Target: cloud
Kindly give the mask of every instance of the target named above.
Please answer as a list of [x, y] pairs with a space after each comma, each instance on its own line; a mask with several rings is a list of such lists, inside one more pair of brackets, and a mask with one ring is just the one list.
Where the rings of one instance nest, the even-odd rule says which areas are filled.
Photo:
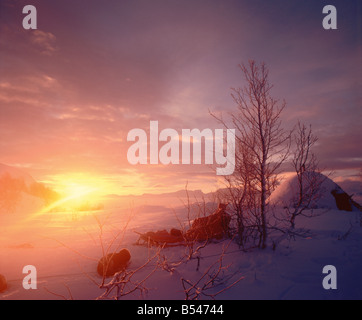
[[31, 39], [30, 41], [39, 49], [42, 54], [47, 55], [51, 55], [55, 53], [58, 49], [56, 43], [56, 38], [52, 33], [39, 30], [35, 30], [31, 32]]

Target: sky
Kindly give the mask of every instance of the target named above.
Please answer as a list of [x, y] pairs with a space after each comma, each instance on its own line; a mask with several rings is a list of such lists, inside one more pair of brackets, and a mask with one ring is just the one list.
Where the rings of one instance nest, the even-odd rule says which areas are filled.
[[[238, 65], [253, 60], [267, 63], [273, 88], [272, 95], [287, 102], [281, 118], [285, 129], [291, 129], [299, 120], [311, 126], [318, 139], [315, 152], [322, 168], [333, 173], [338, 181], [359, 179], [362, 163], [361, 139], [362, 101], [362, 49], [362, 1], [282, 0], [152, 0], [98, 0], [26, 1], [0, 0], [0, 163], [23, 168], [36, 179], [57, 189], [75, 181], [99, 186], [107, 193], [123, 194], [167, 191], [187, 188], [211, 191], [218, 179], [213, 168], [207, 165], [131, 165], [127, 159], [127, 151], [133, 143], [126, 140], [128, 132], [136, 127], [147, 131], [151, 121], [158, 121], [160, 129], [173, 128], [181, 133], [182, 129], [222, 128], [208, 112], [226, 115], [237, 110], [230, 89], [244, 86], [243, 77]], [[322, 12], [324, 5], [334, 5], [337, 10], [337, 29], [325, 30], [321, 24], [325, 16]], [[37, 29], [24, 30], [22, 8], [30, 4], [37, 8]]]

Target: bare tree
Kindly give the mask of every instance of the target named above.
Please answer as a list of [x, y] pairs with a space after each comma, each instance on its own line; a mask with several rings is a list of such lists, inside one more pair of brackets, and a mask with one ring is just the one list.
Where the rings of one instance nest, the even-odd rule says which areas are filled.
[[296, 217], [303, 215], [307, 209], [312, 209], [314, 205], [323, 193], [321, 188], [322, 184], [326, 177], [320, 173], [315, 155], [312, 151], [312, 148], [317, 141], [317, 137], [312, 132], [311, 125], [308, 129], [305, 124], [298, 123], [298, 127], [293, 136], [293, 140], [295, 148], [292, 161], [293, 166], [297, 179], [296, 193], [292, 199], [291, 198], [292, 203], [285, 204], [287, 215], [291, 228], [294, 229]]
[[316, 169], [317, 165], [316, 157], [315, 156], [311, 149], [318, 139], [312, 132], [311, 124], [308, 129], [305, 124], [298, 121], [298, 128], [293, 137], [295, 148], [292, 161], [294, 169], [298, 176], [298, 180], [302, 180], [302, 173], [308, 171], [313, 171]]
[[[285, 131], [281, 126], [281, 114], [285, 106], [285, 101], [281, 102], [271, 96], [272, 85], [269, 80], [269, 71], [264, 63], [257, 65], [255, 61], [249, 61], [248, 66], [240, 65], [246, 84], [243, 88], [232, 88], [232, 97], [237, 105], [237, 112], [231, 113], [232, 124], [236, 131], [236, 157], [235, 170], [232, 176], [226, 177], [227, 185], [234, 208], [237, 214], [239, 232], [244, 235], [249, 230], [254, 237], [258, 235], [258, 247], [265, 248], [267, 244], [268, 228], [268, 208], [267, 199], [275, 187], [277, 180], [277, 171], [286, 159], [288, 154], [290, 142], [290, 133]], [[227, 128], [229, 127], [223, 119], [211, 114]]]
[[253, 245], [257, 239], [260, 239], [258, 225], [259, 227], [258, 215], [254, 209], [257, 207], [254, 188], [255, 176], [253, 176], [253, 155], [247, 152], [242, 144], [237, 145], [238, 152], [236, 153], [235, 170], [233, 176], [225, 176], [225, 184], [226, 188], [218, 191], [218, 196], [221, 202], [227, 202], [231, 207], [233, 213], [234, 229], [230, 234], [236, 234], [240, 246], [245, 249], [250, 246], [250, 242]]

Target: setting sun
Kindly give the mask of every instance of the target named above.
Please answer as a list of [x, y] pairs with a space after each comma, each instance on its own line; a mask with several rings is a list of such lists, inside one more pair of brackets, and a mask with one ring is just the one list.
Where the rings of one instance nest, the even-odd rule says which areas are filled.
[[60, 199], [51, 204], [42, 210], [42, 212], [48, 212], [55, 209], [66, 210], [78, 210], [82, 208], [90, 208], [99, 205], [101, 197], [111, 191], [111, 187], [109, 183], [106, 182], [104, 178], [95, 175], [83, 173], [71, 173], [52, 176], [51, 181], [47, 181], [60, 196]]
[[87, 195], [91, 193], [96, 192], [100, 189], [99, 188], [90, 186], [88, 185], [83, 185], [76, 183], [70, 183], [65, 189], [66, 194], [68, 199], [80, 199]]
[[108, 183], [103, 178], [96, 175], [84, 173], [69, 173], [65, 174], [53, 175], [50, 183], [54, 186], [54, 190], [67, 197], [79, 198], [90, 193], [96, 192], [99, 194], [105, 194], [110, 191], [110, 187]]

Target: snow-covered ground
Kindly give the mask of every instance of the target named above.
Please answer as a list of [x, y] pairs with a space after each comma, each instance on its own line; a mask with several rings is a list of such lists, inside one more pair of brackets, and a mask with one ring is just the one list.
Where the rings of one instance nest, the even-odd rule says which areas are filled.
[[[102, 280], [96, 273], [97, 261], [102, 255], [102, 245], [107, 249], [112, 240], [116, 238], [110, 251], [125, 247], [131, 252], [130, 271], [142, 265], [154, 254], [155, 249], [149, 249], [144, 246], [134, 245], [139, 237], [135, 232], [155, 231], [175, 227], [180, 228], [180, 222], [186, 222], [187, 212], [179, 197], [163, 196], [145, 196], [130, 198], [115, 198], [105, 200], [103, 210], [95, 212], [57, 212], [33, 215], [23, 208], [14, 213], [0, 216], [0, 274], [4, 275], [8, 282], [8, 289], [0, 295], [0, 299], [64, 299], [58, 294], [67, 298], [82, 299], [95, 299], [106, 291], [98, 286]], [[200, 279], [206, 270], [213, 265], [210, 271], [217, 270], [219, 257], [223, 249], [229, 244], [223, 257], [223, 266], [228, 266], [219, 276], [213, 289], [214, 293], [226, 287], [235, 281], [240, 280], [237, 284], [217, 296], [217, 299], [362, 299], [362, 229], [360, 225], [361, 213], [319, 209], [320, 216], [312, 218], [298, 218], [296, 227], [303, 227], [310, 230], [310, 235], [281, 243], [274, 252], [270, 247], [264, 250], [256, 249], [246, 252], [241, 251], [235, 243], [228, 244], [228, 240], [210, 244], [201, 250], [198, 270], [198, 259], [193, 259], [176, 267], [172, 273], [158, 268], [144, 283], [145, 292], [136, 291], [123, 299], [185, 299], [181, 278], [194, 283]], [[326, 265], [334, 265], [337, 270], [337, 290], [325, 290], [322, 285], [323, 278], [327, 275], [321, 272]], [[25, 265], [34, 265], [37, 271], [37, 289], [24, 290], [22, 283], [25, 276], [22, 272]], [[164, 248], [161, 253], [169, 263], [178, 262], [185, 255], [185, 247]], [[149, 264], [135, 275], [133, 280], [142, 280], [155, 269], [156, 260], [152, 260]]]

